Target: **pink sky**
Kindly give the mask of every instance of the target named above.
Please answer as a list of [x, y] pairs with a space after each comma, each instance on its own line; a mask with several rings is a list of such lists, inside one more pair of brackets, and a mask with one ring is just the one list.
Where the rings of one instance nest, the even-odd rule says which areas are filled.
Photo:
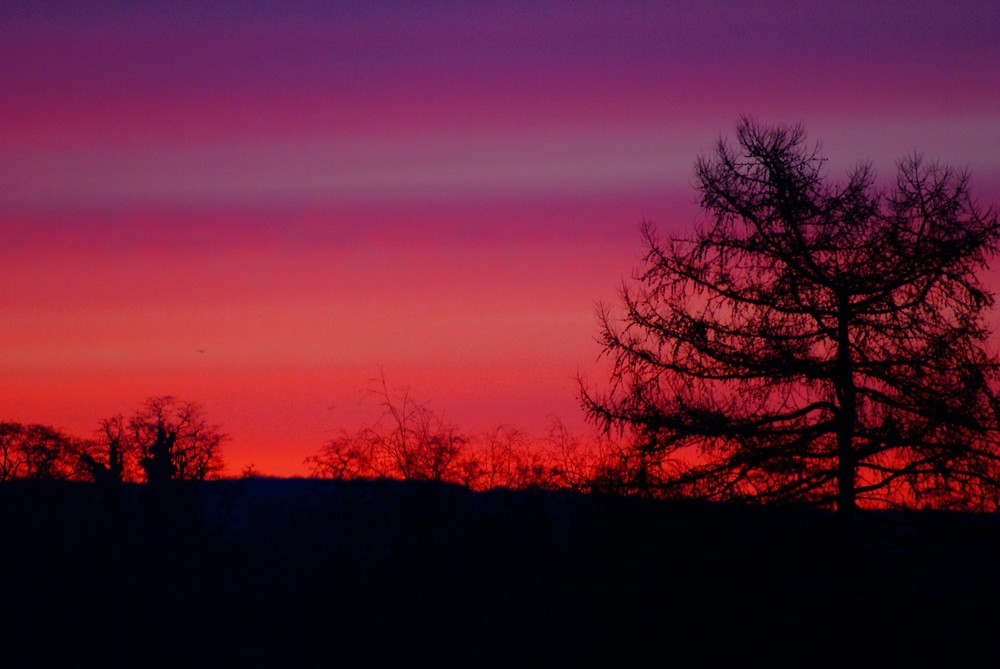
[[691, 174], [694, 159], [745, 112], [768, 122], [801, 122], [823, 145], [834, 175], [865, 157], [890, 176], [896, 158], [914, 150], [970, 170], [982, 201], [1000, 201], [1000, 9], [994, 3], [842, 3], [818, 11], [800, 3], [699, 3], [683, 10], [665, 3], [461, 3], [381, 3], [354, 10], [327, 10], [324, 4], [170, 3], [83, 12], [61, 2], [26, 3], [0, 8], [0, 256], [5, 278], [0, 285], [0, 419], [50, 423], [85, 436], [107, 415], [131, 412], [149, 395], [173, 394], [199, 403], [233, 437], [225, 452], [231, 474], [253, 462], [260, 471], [281, 475], [306, 473], [301, 461], [337, 431], [373, 418], [378, 408], [364, 393], [379, 372], [469, 431], [505, 422], [539, 433], [554, 416], [583, 430], [574, 379], [578, 372], [600, 383], [593, 304], [610, 299], [637, 262], [639, 219], [650, 218], [668, 230], [683, 231], [698, 215]]

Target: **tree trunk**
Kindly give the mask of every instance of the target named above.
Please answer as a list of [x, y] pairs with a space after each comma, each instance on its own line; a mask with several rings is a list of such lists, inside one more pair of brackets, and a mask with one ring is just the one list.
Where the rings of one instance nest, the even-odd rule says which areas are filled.
[[850, 345], [850, 332], [849, 325], [851, 316], [849, 298], [842, 294], [839, 298], [839, 309], [837, 345], [836, 389], [839, 405], [836, 433], [837, 439], [837, 481], [838, 489], [836, 509], [841, 519], [853, 516], [857, 508], [855, 481], [857, 463], [853, 442], [857, 419], [857, 402]]

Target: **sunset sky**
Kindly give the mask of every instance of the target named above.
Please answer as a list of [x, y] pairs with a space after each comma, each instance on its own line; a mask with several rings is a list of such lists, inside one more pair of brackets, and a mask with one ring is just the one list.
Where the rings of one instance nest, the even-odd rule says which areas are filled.
[[639, 260], [639, 220], [650, 218], [666, 231], [683, 232], [698, 216], [692, 164], [745, 113], [765, 122], [802, 122], [811, 138], [821, 141], [834, 177], [866, 157], [889, 179], [897, 159], [915, 150], [971, 171], [976, 194], [984, 204], [1000, 199], [1000, 2], [839, 2], [820, 9], [803, 2], [497, 3], [493, 2], [287, 3], [257, 1], [81, 3], [13, 0], [0, 6], [0, 419], [47, 423], [85, 437], [108, 415], [133, 412], [147, 396], [170, 394], [203, 404], [208, 417], [232, 436], [224, 452], [232, 475], [249, 465], [274, 475], [305, 474], [302, 460], [337, 432], [378, 416], [377, 402], [367, 393], [380, 373], [469, 432], [507, 422], [538, 434], [555, 417], [582, 431], [575, 376], [602, 383], [594, 304], [610, 300]]

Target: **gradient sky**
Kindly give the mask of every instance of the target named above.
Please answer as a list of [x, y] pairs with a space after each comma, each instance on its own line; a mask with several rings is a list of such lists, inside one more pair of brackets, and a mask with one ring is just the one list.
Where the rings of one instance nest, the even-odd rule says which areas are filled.
[[865, 157], [891, 177], [896, 159], [915, 150], [971, 170], [977, 195], [985, 203], [1000, 200], [1000, 2], [839, 2], [822, 9], [803, 2], [597, 3], [394, 2], [390, 3], [162, 2], [81, 3], [14, 0], [0, 6], [0, 419], [47, 423], [87, 436], [102, 417], [131, 412], [149, 395], [171, 394], [198, 402], [233, 438], [224, 451], [232, 474], [252, 463], [263, 473], [305, 474], [302, 460], [337, 432], [378, 416], [377, 403], [365, 392], [380, 373], [470, 432], [507, 422], [538, 433], [556, 416], [575, 429], [585, 426], [576, 397], [576, 373], [601, 382], [594, 303], [610, 299], [638, 262], [638, 221], [649, 217], [665, 230], [682, 231], [699, 215], [691, 180], [694, 160], [745, 113], [767, 122], [799, 122], [822, 144], [834, 176]]

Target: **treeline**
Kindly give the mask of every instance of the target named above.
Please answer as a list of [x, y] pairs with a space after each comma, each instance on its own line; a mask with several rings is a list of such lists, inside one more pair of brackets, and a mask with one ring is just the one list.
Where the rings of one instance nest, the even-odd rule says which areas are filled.
[[[462, 485], [473, 490], [522, 489], [593, 491], [662, 496], [661, 484], [668, 472], [664, 460], [608, 433], [583, 436], [573, 433], [556, 419], [540, 438], [506, 424], [484, 433], [466, 433], [406, 393], [392, 393], [383, 385], [379, 395], [384, 412], [379, 420], [353, 432], [345, 431], [304, 460], [313, 477], [339, 480], [376, 479], [443, 482]], [[20, 479], [84, 481], [105, 484], [199, 481], [223, 476], [222, 444], [230, 438], [218, 426], [208, 422], [200, 405], [170, 396], [149, 397], [132, 415], [116, 415], [100, 420], [93, 436], [84, 439], [48, 425], [0, 422], [0, 481]], [[242, 473], [245, 478], [260, 475], [251, 466]]]
[[599, 491], [629, 494], [653, 494], [666, 473], [664, 460], [645, 453], [607, 433], [584, 436], [573, 435], [560, 421], [555, 421], [540, 439], [511, 426], [502, 425], [486, 433], [466, 433], [406, 393], [393, 396], [383, 384], [379, 394], [384, 411], [380, 419], [353, 432], [346, 431], [330, 441], [305, 461], [314, 477], [342, 480], [365, 479], [425, 480], [459, 484], [474, 490], [507, 489], [525, 489]]
[[117, 415], [101, 420], [93, 438], [71, 436], [51, 426], [13, 422], [0, 422], [0, 480], [27, 479], [92, 481], [98, 483], [155, 482], [163, 480], [202, 480], [219, 477], [223, 470], [221, 444], [229, 438], [215, 425], [208, 423], [200, 406], [171, 396], [149, 397], [131, 416]]

